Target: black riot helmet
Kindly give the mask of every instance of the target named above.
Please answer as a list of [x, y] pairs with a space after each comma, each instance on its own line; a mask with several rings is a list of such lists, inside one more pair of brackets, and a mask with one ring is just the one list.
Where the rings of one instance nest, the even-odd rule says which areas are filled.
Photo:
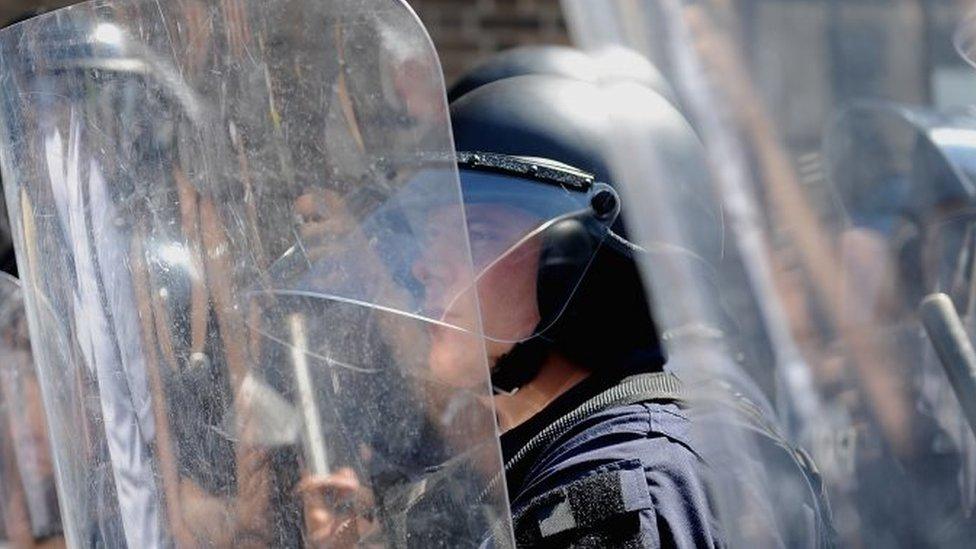
[[[594, 180], [612, 186], [607, 136], [612, 129], [603, 90], [593, 83], [550, 75], [527, 75], [501, 79], [481, 85], [451, 103], [451, 115], [456, 147], [461, 153], [461, 183], [466, 204], [478, 191], [464, 159], [487, 153], [518, 157], [528, 162], [564, 163], [566, 171], [581, 171]], [[512, 390], [533, 378], [546, 353], [558, 352], [598, 373], [639, 365], [661, 367], [664, 357], [634, 256], [647, 251], [629, 241], [621, 218], [617, 218], [590, 258], [585, 252], [575, 256], [588, 260], [585, 271], [568, 296], [564, 290], [557, 294], [569, 299], [552, 325], [538, 328], [535, 337], [522, 341], [497, 363], [492, 377], [497, 387]], [[559, 287], [558, 274], [547, 270], [545, 257], [541, 263], [537, 282], [540, 312], [547, 308], [545, 297], [550, 286]], [[659, 119], [663, 138], [670, 138], [682, 116], [662, 98], [660, 107], [666, 110]], [[564, 245], [550, 241], [564, 236], [557, 233], [550, 235], [546, 250], [573, 249], [571, 232]], [[685, 123], [680, 130], [695, 144], [694, 132]], [[702, 225], [707, 226], [718, 217], [714, 212], [706, 212]], [[566, 254], [560, 260], [567, 263], [574, 254]], [[487, 168], [504, 172], [505, 165]], [[521, 176], [526, 182], [532, 177]]]

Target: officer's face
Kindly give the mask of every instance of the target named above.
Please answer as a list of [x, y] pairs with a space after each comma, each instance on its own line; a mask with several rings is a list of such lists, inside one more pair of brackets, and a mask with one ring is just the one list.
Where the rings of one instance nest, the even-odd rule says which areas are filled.
[[[538, 219], [511, 207], [492, 204], [474, 204], [466, 207], [474, 274], [467, 255], [463, 232], [455, 230], [457, 213], [449, 207], [429, 217], [425, 252], [414, 266], [414, 274], [425, 287], [426, 310], [435, 312], [446, 323], [464, 328], [468, 331], [434, 326], [431, 331], [430, 365], [436, 378], [454, 385], [478, 383], [486, 349], [490, 366], [514, 346], [513, 342], [528, 337], [538, 324], [540, 317], [537, 304], [536, 285], [540, 247], [539, 240], [522, 239], [538, 225]], [[477, 334], [479, 305], [481, 326], [488, 338], [485, 344]]]

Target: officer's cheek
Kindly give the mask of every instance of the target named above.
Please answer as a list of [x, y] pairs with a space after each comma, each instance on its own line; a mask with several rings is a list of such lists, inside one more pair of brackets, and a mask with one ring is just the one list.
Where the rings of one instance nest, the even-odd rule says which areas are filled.
[[432, 335], [429, 356], [429, 364], [433, 377], [438, 381], [454, 387], [470, 387], [483, 382], [485, 362], [485, 347], [481, 337], [477, 333], [441, 327], [435, 329]]
[[[522, 340], [532, 335], [540, 319], [537, 300], [536, 281], [538, 266], [538, 251], [534, 249], [504, 258], [483, 274], [478, 283], [478, 295], [484, 330], [489, 339], [511, 342]], [[503, 349], [502, 355], [509, 349]]]

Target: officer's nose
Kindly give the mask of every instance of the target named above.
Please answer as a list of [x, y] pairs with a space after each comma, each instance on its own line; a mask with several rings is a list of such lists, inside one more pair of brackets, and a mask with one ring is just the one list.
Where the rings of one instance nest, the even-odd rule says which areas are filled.
[[446, 258], [437, 258], [436, 260], [426, 255], [423, 255], [413, 262], [411, 269], [415, 278], [429, 290], [436, 288], [444, 288], [450, 283], [452, 270]]
[[420, 257], [414, 261], [411, 267], [412, 274], [419, 282], [425, 286], [427, 286], [431, 279], [431, 273], [423, 257]]

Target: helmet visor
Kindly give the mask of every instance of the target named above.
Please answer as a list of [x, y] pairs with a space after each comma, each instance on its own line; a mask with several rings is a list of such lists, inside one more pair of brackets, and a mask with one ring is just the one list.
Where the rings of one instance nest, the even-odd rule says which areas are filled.
[[[273, 293], [322, 300], [324, 306], [362, 307], [428, 324], [427, 329], [448, 330], [486, 338], [489, 342], [516, 343], [544, 333], [554, 326], [564, 311], [598, 250], [611, 234], [610, 229], [619, 212], [617, 196], [611, 188], [584, 178], [567, 178], [564, 182], [493, 168], [486, 169], [461, 166], [460, 174], [463, 212], [454, 203], [438, 195], [439, 170], [430, 170], [417, 175], [389, 200], [360, 221], [350, 218], [341, 230], [329, 230], [323, 222], [312, 221], [297, 229], [298, 241], [277, 263]], [[464, 225], [467, 233], [452, 229]]]

